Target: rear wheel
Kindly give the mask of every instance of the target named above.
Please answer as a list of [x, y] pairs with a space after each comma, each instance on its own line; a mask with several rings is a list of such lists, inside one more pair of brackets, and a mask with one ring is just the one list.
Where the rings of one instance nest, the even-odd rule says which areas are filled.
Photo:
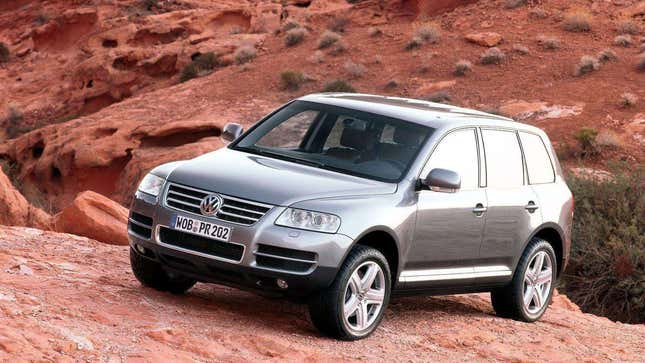
[[367, 337], [376, 329], [382, 319], [384, 311], [389, 301], [391, 286], [391, 276], [388, 263], [382, 253], [373, 248], [359, 245], [354, 247], [343, 264], [331, 286], [315, 295], [310, 301], [309, 308], [311, 319], [314, 325], [323, 333], [334, 338], [346, 340], [355, 340]]
[[181, 294], [185, 292], [195, 285], [196, 281], [181, 275], [172, 275], [166, 272], [158, 262], [149, 259], [142, 256], [130, 247], [130, 260], [133, 273], [137, 279], [142, 285], [153, 288], [160, 291], [167, 291], [176, 294]]
[[523, 321], [530, 322], [538, 320], [545, 312], [551, 300], [557, 269], [557, 264], [553, 248], [547, 241], [535, 237], [527, 247], [518, 264], [512, 281], [505, 287], [491, 292], [491, 302], [497, 315]]

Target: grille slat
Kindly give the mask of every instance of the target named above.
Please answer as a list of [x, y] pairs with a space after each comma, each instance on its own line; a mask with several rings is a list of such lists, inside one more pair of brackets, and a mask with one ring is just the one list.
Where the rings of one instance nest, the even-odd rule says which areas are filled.
[[146, 216], [135, 212], [131, 212], [128, 221], [128, 228], [129, 232], [138, 235], [138, 236], [146, 239], [150, 239], [152, 234], [152, 226], [153, 222], [152, 218]]
[[236, 262], [241, 261], [244, 251], [244, 246], [239, 244], [224, 242], [192, 234], [174, 230], [164, 227], [159, 227], [159, 239], [162, 243], [205, 254]]
[[[215, 218], [221, 220], [234, 223], [246, 225], [252, 225], [265, 215], [272, 207], [271, 205], [263, 204], [225, 195], [221, 195], [223, 202]], [[200, 204], [202, 199], [212, 193], [211, 192], [184, 186], [174, 184], [170, 184], [166, 196], [166, 205], [176, 209], [199, 215], [201, 215]]]
[[268, 245], [263, 244], [259, 244], [257, 251], [254, 252], [258, 266], [286, 271], [303, 273], [308, 271], [316, 265], [317, 261], [317, 257], [316, 253], [312, 252], [292, 249]]

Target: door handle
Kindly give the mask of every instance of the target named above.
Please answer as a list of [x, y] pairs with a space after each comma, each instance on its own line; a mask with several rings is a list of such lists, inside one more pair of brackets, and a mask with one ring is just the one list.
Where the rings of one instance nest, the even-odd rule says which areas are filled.
[[487, 208], [483, 206], [483, 204], [482, 203], [478, 203], [475, 208], [473, 208], [472, 212], [478, 215], [478, 216], [487, 211]]
[[530, 212], [528, 213], [532, 213], [539, 208], [535, 203], [534, 201], [529, 201], [527, 205], [525, 207], [526, 210]]

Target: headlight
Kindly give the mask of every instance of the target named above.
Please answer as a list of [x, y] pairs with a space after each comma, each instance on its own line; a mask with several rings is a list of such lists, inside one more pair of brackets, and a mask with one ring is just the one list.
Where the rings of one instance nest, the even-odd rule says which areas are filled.
[[152, 174], [147, 174], [142, 180], [138, 186], [138, 190], [144, 193], [149, 194], [156, 197], [160, 194], [162, 188], [165, 181], [165, 179]]
[[335, 215], [305, 210], [292, 208], [288, 208], [276, 219], [275, 224], [277, 225], [295, 228], [322, 232], [327, 233], [336, 233], [340, 227], [341, 221], [339, 217]]

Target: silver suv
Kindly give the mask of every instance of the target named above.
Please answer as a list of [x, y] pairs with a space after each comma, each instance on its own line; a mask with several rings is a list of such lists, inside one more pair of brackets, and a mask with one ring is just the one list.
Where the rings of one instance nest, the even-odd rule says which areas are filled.
[[312, 321], [324, 334], [349, 341], [369, 336], [379, 324], [392, 294], [445, 294], [490, 291], [493, 306], [498, 315], [529, 322], [539, 319], [547, 309], [556, 280], [566, 266], [569, 253], [573, 200], [546, 134], [537, 128], [478, 111], [410, 99], [358, 94], [313, 94], [292, 101], [270, 114], [243, 134], [240, 124], [228, 124], [221, 135], [229, 146], [190, 160], [162, 164], [144, 177], [133, 199], [129, 223], [130, 256], [133, 273], [144, 286], [176, 293], [185, 292], [198, 281], [233, 285], [266, 293], [306, 298]]

